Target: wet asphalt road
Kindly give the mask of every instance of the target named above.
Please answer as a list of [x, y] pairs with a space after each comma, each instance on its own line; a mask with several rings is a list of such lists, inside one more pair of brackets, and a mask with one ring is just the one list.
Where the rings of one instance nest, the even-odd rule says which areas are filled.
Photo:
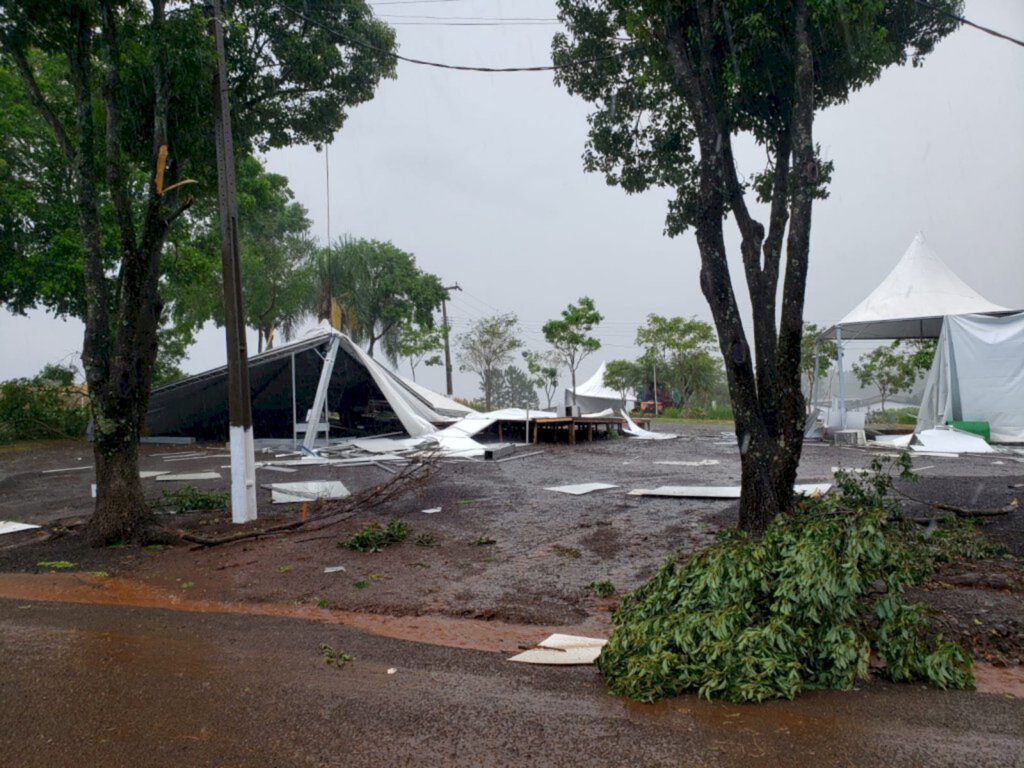
[[[745, 707], [703, 702], [690, 695], [656, 705], [639, 705], [607, 695], [593, 667], [557, 668], [508, 664], [502, 655], [405, 642], [306, 620], [245, 615], [183, 613], [159, 609], [0, 600], [0, 762], [7, 768], [70, 766], [138, 767], [247, 766], [1024, 766], [1024, 699], [874, 683], [852, 692], [812, 692], [795, 701]], [[354, 659], [340, 668], [323, 663], [324, 643]]]

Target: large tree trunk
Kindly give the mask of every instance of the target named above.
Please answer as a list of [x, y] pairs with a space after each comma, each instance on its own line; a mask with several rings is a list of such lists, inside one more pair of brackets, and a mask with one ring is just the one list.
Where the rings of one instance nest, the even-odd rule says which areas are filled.
[[[700, 34], [695, 47], [691, 31], [675, 25], [667, 29], [667, 41], [678, 84], [692, 114], [700, 150], [698, 212], [695, 230], [701, 258], [701, 288], [711, 308], [725, 365], [741, 458], [740, 528], [758, 536], [777, 515], [790, 513], [794, 507], [793, 487], [802, 448], [803, 398], [800, 386], [799, 360], [811, 217], [816, 169], [812, 137], [813, 115], [813, 66], [807, 28], [806, 0], [797, 0], [794, 7], [794, 103], [773, 143], [774, 173], [769, 230], [750, 216], [730, 145], [733, 127], [727, 123], [725, 108], [719, 103], [718, 74], [725, 65], [722, 52], [714, 46], [719, 13], [709, 5], [697, 4]], [[723, 212], [729, 211], [740, 229], [742, 261], [752, 307], [754, 347], [751, 351], [738, 306], [728, 264], [723, 228]], [[785, 275], [781, 309], [776, 320], [779, 271], [787, 222]]]
[[97, 544], [134, 540], [139, 538], [149, 520], [149, 512], [139, 476], [137, 429], [134, 418], [129, 414], [102, 416], [93, 407], [97, 415], [94, 422], [94, 451], [97, 486], [96, 508], [90, 522], [91, 535]]
[[[93, 84], [96, 54], [93, 36], [96, 23], [91, 6], [74, 5], [72, 19], [76, 37], [69, 53], [71, 78], [75, 93], [78, 140], [72, 156], [85, 261], [86, 314], [83, 358], [94, 422], [97, 503], [89, 526], [94, 543], [100, 545], [119, 540], [139, 539], [149, 518], [138, 468], [139, 431], [146, 413], [158, 343], [157, 334], [162, 307], [158, 292], [160, 258], [170, 224], [191, 204], [188, 199], [175, 210], [169, 209], [164, 192], [164, 173], [167, 154], [167, 109], [169, 89], [160, 61], [154, 61], [153, 161], [140, 238], [136, 234], [135, 216], [122, 166], [121, 148], [120, 59], [117, 8], [108, 1], [98, 4], [106, 59], [101, 84], [106, 134], [103, 158], [109, 197], [114, 209], [119, 238], [119, 270], [116, 280], [107, 275], [99, 212], [98, 144], [94, 115]], [[156, 32], [163, 23], [163, 0], [153, 0], [153, 27]]]

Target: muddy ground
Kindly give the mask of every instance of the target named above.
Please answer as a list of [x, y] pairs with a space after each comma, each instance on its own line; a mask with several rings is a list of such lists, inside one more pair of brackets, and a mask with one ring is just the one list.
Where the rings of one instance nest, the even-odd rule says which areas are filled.
[[[626, 490], [664, 485], [727, 485], [739, 482], [739, 461], [733, 437], [718, 426], [678, 427], [679, 439], [668, 441], [605, 439], [570, 447], [559, 443], [519, 449], [520, 458], [504, 461], [440, 461], [431, 474], [388, 503], [349, 515], [330, 528], [311, 532], [305, 530], [208, 549], [187, 546], [93, 550], [74, 527], [64, 536], [54, 536], [54, 525], [75, 523], [90, 514], [92, 470], [48, 471], [92, 465], [87, 443], [53, 444], [0, 454], [0, 518], [44, 524], [41, 532], [8, 535], [0, 543], [0, 572], [47, 571], [36, 563], [62, 560], [75, 563], [74, 569], [124, 577], [195, 600], [240, 601], [391, 615], [456, 617], [570, 629], [577, 633], [607, 631], [616, 596], [599, 597], [591, 585], [609, 581], [619, 596], [647, 580], [669, 553], [685, 556], [708, 545], [722, 526], [735, 524], [735, 502], [628, 496]], [[1021, 562], [1015, 559], [951, 568], [921, 594], [951, 617], [947, 629], [964, 636], [990, 659], [1019, 664], [1024, 638]], [[1022, 491], [1010, 487], [1024, 480], [1024, 465], [1015, 456], [996, 455], [949, 457], [928, 456], [915, 459], [916, 483], [899, 484], [913, 498], [975, 509], [994, 509], [1012, 502]], [[196, 446], [145, 445], [141, 470], [219, 471], [222, 481], [176, 482], [143, 481], [154, 499], [177, 487], [192, 485], [203, 490], [228, 489], [227, 453], [218, 446], [204, 446], [204, 457], [192, 459]], [[391, 479], [392, 475], [379, 467], [318, 466], [287, 473], [257, 469], [258, 484], [335, 478], [355, 493]], [[828, 481], [834, 467], [866, 468], [875, 457], [874, 451], [807, 443], [797, 481]], [[375, 553], [355, 552], [338, 544], [366, 524], [405, 521], [411, 532], [405, 542]], [[1024, 557], [1024, 510], [991, 519], [985, 530], [1011, 554]], [[192, 513], [165, 517], [168, 527], [213, 535], [234, 530], [224, 513]], [[269, 490], [259, 489], [259, 527], [299, 519], [301, 505], [271, 505]], [[588, 482], [610, 483], [619, 487], [576, 497], [551, 491], [547, 487]], [[907, 500], [912, 515], [943, 514]], [[324, 568], [339, 566], [345, 570], [326, 574]]]
[[[607, 635], [617, 598], [646, 580], [668, 554], [687, 555], [708, 545], [723, 526], [735, 524], [735, 502], [627, 496], [626, 490], [664, 485], [725, 485], [739, 482], [739, 460], [733, 436], [718, 426], [684, 427], [672, 441], [604, 439], [571, 447], [555, 443], [522, 449], [509, 461], [440, 461], [427, 479], [414, 484], [386, 504], [355, 510], [328, 529], [295, 531], [212, 548], [189, 546], [89, 548], [78, 524], [89, 514], [91, 473], [91, 458], [88, 444], [50, 444], [0, 452], [0, 518], [40, 523], [42, 530], [8, 535], [0, 538], [0, 598], [156, 608], [222, 615], [236, 613], [346, 625], [389, 637], [452, 648], [512, 652], [557, 629], [583, 635]], [[934, 607], [942, 630], [969, 646], [978, 662], [979, 689], [1024, 695], [1024, 565], [1024, 510], [990, 519], [985, 531], [1009, 554], [989, 560], [947, 567], [914, 594]], [[983, 510], [1003, 507], [1021, 495], [1024, 466], [1015, 455], [916, 458], [918, 482], [900, 487], [919, 501], [906, 503], [914, 516], [934, 513], [925, 501]], [[227, 453], [219, 446], [204, 446], [202, 458], [187, 458], [197, 447], [143, 446], [141, 470], [219, 471], [223, 480], [182, 483], [143, 481], [154, 500], [173, 487], [190, 484], [204, 490], [228, 489]], [[258, 469], [257, 483], [337, 479], [357, 494], [393, 477], [380, 467], [319, 467], [287, 473]], [[875, 457], [872, 451], [808, 443], [803, 453], [798, 482], [828, 481], [834, 467], [866, 468]], [[354, 552], [338, 543], [368, 523], [383, 523], [403, 520], [412, 531], [405, 541], [376, 553]], [[237, 531], [222, 511], [166, 516], [168, 528], [210, 536]], [[301, 505], [270, 505], [269, 491], [259, 490], [259, 528], [301, 519]], [[552, 485], [606, 482], [618, 487], [575, 497], [547, 490]], [[610, 581], [616, 593], [600, 597], [591, 585]], [[1016, 698], [1008, 711], [1024, 721], [1024, 699]], [[53, 560], [74, 563], [68, 570], [38, 564]]]

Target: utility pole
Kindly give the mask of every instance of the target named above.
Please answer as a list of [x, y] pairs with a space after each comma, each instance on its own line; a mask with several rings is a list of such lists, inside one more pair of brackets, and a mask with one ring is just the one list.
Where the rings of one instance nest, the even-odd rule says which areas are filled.
[[209, 0], [206, 7], [217, 60], [217, 69], [214, 79], [214, 114], [218, 183], [218, 209], [220, 225], [228, 372], [229, 428], [231, 463], [231, 499], [232, 521], [237, 524], [255, 520], [257, 516], [251, 398], [248, 370], [244, 308], [242, 296], [238, 234], [238, 216], [231, 120], [220, 0]]
[[453, 374], [449, 341], [450, 329], [446, 307], [447, 292], [453, 290], [463, 290], [457, 283], [451, 286], [445, 286], [444, 289], [446, 291], [445, 298], [442, 299], [442, 310], [444, 333], [444, 343], [446, 378], [446, 393], [450, 398], [453, 393]]

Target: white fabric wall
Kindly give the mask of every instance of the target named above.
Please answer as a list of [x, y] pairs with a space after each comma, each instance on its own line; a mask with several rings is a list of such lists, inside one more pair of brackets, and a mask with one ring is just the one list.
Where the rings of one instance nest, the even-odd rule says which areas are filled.
[[917, 426], [918, 431], [944, 424], [949, 420], [986, 421], [990, 425], [991, 441], [995, 443], [1024, 443], [1024, 312], [1002, 317], [979, 315], [946, 316], [940, 333], [933, 365], [927, 376]]

